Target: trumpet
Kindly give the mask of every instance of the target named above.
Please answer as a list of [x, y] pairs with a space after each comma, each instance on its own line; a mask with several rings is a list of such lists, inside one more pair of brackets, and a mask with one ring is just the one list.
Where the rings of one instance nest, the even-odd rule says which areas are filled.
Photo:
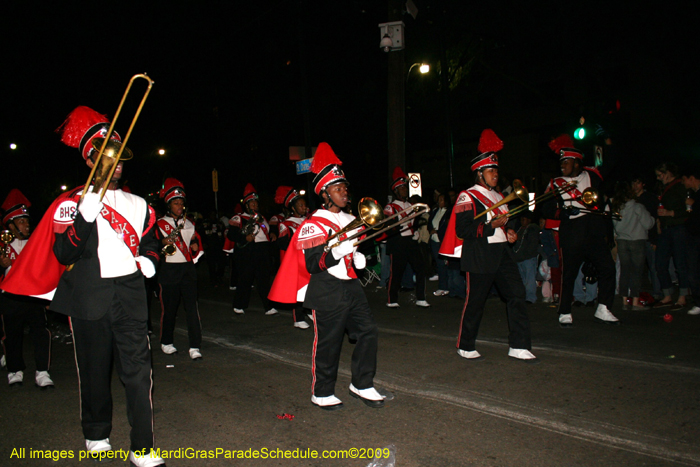
[[[82, 193], [81, 199], [85, 196], [94, 176], [95, 180], [95, 193], [101, 190], [100, 201], [102, 200], [110, 183], [119, 161], [132, 159], [133, 155], [126, 145], [154, 82], [145, 73], [134, 75], [130, 80], [107, 133], [103, 138], [95, 138], [92, 142], [93, 148], [98, 151], [93, 166]], [[115, 125], [133, 83], [137, 78], [142, 78], [148, 81], [148, 86], [144, 94], [125, 137], [121, 143], [111, 140]]]
[[[368, 240], [372, 239], [385, 232], [409, 221], [429, 211], [429, 205], [422, 203], [416, 203], [409, 207], [395, 213], [390, 216], [385, 217], [379, 205], [372, 198], [364, 198], [360, 201], [359, 210], [360, 218], [353, 221], [334, 235], [329, 238], [329, 240], [343, 233], [365, 225], [375, 230], [375, 232], [353, 243], [354, 247]], [[363, 229], [341, 241], [337, 242], [332, 245], [328, 245], [323, 249], [327, 252], [341, 243], [346, 241], [350, 241], [364, 234], [366, 229]], [[386, 225], [391, 221], [399, 216], [399, 221]], [[402, 218], [400, 216], [410, 212], [410, 214]], [[364, 200], [369, 200], [363, 204]]]
[[181, 217], [182, 221], [179, 225], [175, 221], [175, 227], [168, 236], [167, 239], [173, 243], [168, 243], [162, 248], [161, 253], [166, 256], [171, 256], [176, 253], [177, 249], [173, 242], [175, 242], [179, 236], [181, 231], [184, 227], [186, 223], [186, 210], [184, 209]]
[[0, 241], [5, 245], [3, 251], [3, 255], [8, 258], [11, 252], [11, 248], [10, 243], [14, 240], [15, 236], [13, 232], [9, 230], [2, 230], [0, 233]]

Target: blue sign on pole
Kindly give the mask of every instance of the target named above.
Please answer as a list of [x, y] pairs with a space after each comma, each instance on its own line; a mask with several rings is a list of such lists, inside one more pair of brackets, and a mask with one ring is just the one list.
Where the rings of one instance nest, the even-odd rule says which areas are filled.
[[296, 174], [299, 175], [303, 174], [308, 173], [310, 172], [310, 168], [313, 158], [309, 158], [311, 159], [306, 159], [298, 161], [295, 162], [296, 168]]

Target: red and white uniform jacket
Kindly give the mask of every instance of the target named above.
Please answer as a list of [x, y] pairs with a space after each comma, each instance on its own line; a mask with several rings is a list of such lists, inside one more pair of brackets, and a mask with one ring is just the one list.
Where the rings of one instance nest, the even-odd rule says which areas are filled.
[[[175, 254], [170, 256], [162, 255], [162, 258], [168, 263], [184, 263], [191, 262], [196, 264], [204, 253], [202, 249], [202, 243], [199, 234], [196, 232], [194, 223], [190, 219], [186, 218], [183, 226], [175, 240], [174, 245], [176, 248]], [[182, 223], [182, 219], [177, 221], [170, 216], [163, 216], [157, 220], [159, 236], [160, 239], [169, 237], [176, 227]], [[194, 253], [191, 249], [192, 243], [196, 243], [198, 247], [198, 251]]]
[[7, 257], [11, 260], [12, 264], [5, 269], [4, 274], [0, 268], [0, 278], [5, 274], [7, 274], [27, 243], [28, 239], [21, 240], [15, 237], [8, 245], [0, 241], [0, 249], [6, 257]]
[[[489, 190], [482, 186], [477, 184], [467, 190], [461, 192], [452, 210], [446, 233], [439, 251], [441, 255], [458, 258], [462, 257], [463, 238], [457, 236], [456, 219], [457, 214], [471, 211], [473, 220], [477, 214], [479, 214], [503, 199], [502, 195], [494, 190]], [[486, 237], [488, 243], [499, 243], [508, 242], [504, 228], [493, 229], [489, 223], [494, 217], [508, 212], [508, 205], [502, 205], [476, 220], [475, 228], [474, 237]]]
[[[325, 209], [319, 209], [307, 220], [301, 224], [292, 237], [289, 247], [273, 283], [269, 296], [270, 300], [283, 303], [293, 303], [305, 301], [307, 297], [307, 290], [311, 290], [313, 295], [317, 295], [336, 300], [337, 296], [326, 288], [319, 292], [313, 282], [346, 281], [357, 278], [353, 265], [353, 255], [349, 254], [337, 261], [331, 253], [324, 250], [329, 237], [350, 223], [355, 217], [344, 212], [334, 213]], [[358, 229], [346, 233], [332, 240], [331, 244], [354, 234]], [[317, 308], [313, 303], [309, 305], [304, 305], [312, 308]]]
[[[3, 290], [15, 294], [32, 296], [51, 300], [67, 264], [74, 264], [80, 261], [84, 264], [88, 262], [94, 264], [99, 277], [105, 279], [127, 276], [140, 270], [135, 256], [145, 256], [156, 268], [159, 259], [156, 240], [153, 234], [155, 222], [155, 213], [142, 198], [120, 190], [108, 190], [103, 200], [104, 207], [94, 223], [87, 223], [76, 210], [82, 191], [81, 187], [58, 197], [51, 205], [35, 230], [1, 286]], [[94, 252], [85, 250], [88, 245]], [[92, 234], [94, 227], [97, 235]]]

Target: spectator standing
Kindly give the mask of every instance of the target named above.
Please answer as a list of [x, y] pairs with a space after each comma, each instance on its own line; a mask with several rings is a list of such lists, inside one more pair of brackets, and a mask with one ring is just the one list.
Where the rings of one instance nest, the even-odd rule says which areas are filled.
[[526, 302], [532, 304], [537, 301], [537, 283], [536, 278], [538, 263], [537, 264], [539, 245], [539, 225], [533, 222], [533, 214], [529, 211], [525, 211], [519, 219], [520, 227], [517, 232], [517, 239], [513, 246], [513, 251], [516, 262], [525, 287], [526, 295]]
[[[438, 288], [434, 293], [435, 296], [443, 296], [449, 294], [448, 285], [448, 274], [446, 260], [440, 257], [439, 252], [441, 242], [449, 220], [448, 209], [444, 194], [438, 194], [436, 209], [433, 210], [428, 221], [428, 228], [430, 232], [430, 248], [435, 262], [438, 279]], [[439, 234], [442, 229], [442, 236]]]
[[648, 237], [648, 231], [656, 222], [643, 205], [635, 201], [633, 188], [626, 182], [619, 182], [616, 188], [612, 204], [612, 213], [619, 213], [620, 218], [613, 217], [613, 222], [617, 243], [617, 249], [620, 262], [620, 270], [619, 291], [622, 296], [623, 308], [628, 309], [628, 297], [632, 299], [631, 309], [636, 310], [646, 309], [639, 303], [639, 296], [641, 288], [641, 280], [645, 255], [645, 248]]
[[646, 183], [645, 178], [640, 176], [633, 179], [631, 185], [633, 191], [637, 202], [643, 205], [654, 219], [654, 223], [647, 233], [648, 238], [645, 244], [645, 253], [650, 283], [652, 284], [652, 295], [655, 300], [661, 300], [663, 296], [659, 279], [656, 270], [655, 252], [658, 239], [657, 215], [658, 197], [646, 189]]
[[[689, 235], [685, 225], [688, 215], [686, 208], [686, 202], [687, 190], [678, 176], [679, 172], [676, 164], [665, 162], [658, 165], [655, 169], [656, 178], [663, 184], [659, 199], [659, 204], [657, 210], [661, 228], [656, 251], [656, 267], [664, 298], [655, 304], [654, 308], [670, 307], [670, 311], [678, 311], [686, 306], [686, 296], [689, 291], [687, 259], [687, 244], [689, 240]], [[679, 287], [679, 296], [674, 304], [672, 297], [672, 282], [669, 271], [669, 264], [672, 257], [677, 271]]]
[[689, 215], [685, 225], [688, 232], [688, 251], [687, 255], [690, 290], [694, 298], [694, 305], [688, 312], [689, 315], [700, 315], [700, 272], [700, 204], [695, 204], [700, 196], [700, 169], [694, 168], [686, 172], [682, 179], [685, 186], [689, 191], [690, 195], [686, 201]]

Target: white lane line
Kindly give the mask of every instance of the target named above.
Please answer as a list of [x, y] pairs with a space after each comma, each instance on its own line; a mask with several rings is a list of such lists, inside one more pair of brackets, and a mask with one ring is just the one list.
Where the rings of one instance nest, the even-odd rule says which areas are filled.
[[[691, 466], [700, 466], [700, 453], [695, 446], [682, 444], [673, 439], [650, 435], [621, 427], [576, 417], [560, 412], [554, 412], [536, 407], [521, 406], [474, 391], [467, 391], [470, 397], [452, 393], [454, 389], [432, 385], [434, 390], [424, 390], [409, 386], [406, 379], [396, 375], [386, 374], [390, 380], [375, 378], [378, 387], [385, 387], [406, 394], [421, 398], [450, 404], [484, 414], [519, 423], [583, 441], [679, 464]], [[236, 344], [223, 337], [215, 337], [206, 335], [202, 338], [211, 343], [227, 348], [244, 351], [302, 369], [311, 370], [310, 364], [300, 362], [278, 352], [246, 344]], [[338, 372], [347, 377], [351, 377], [350, 372], [341, 368]], [[186, 331], [178, 327], [177, 332], [186, 336]], [[302, 355], [294, 352], [286, 352], [287, 355]], [[498, 403], [518, 409], [511, 409], [498, 405]], [[550, 418], [541, 416], [546, 413]], [[422, 384], [423, 387], [431, 385]]]
[[[652, 362], [641, 360], [610, 356], [605, 354], [566, 350], [558, 347], [550, 346], [533, 346], [532, 349], [545, 351], [556, 355], [595, 361], [600, 362], [613, 363], [621, 365], [633, 367], [648, 368], [664, 371], [669, 371], [689, 374], [700, 375], [700, 368], [661, 363]], [[379, 328], [380, 333], [399, 335], [418, 338], [456, 342], [457, 337], [445, 336], [384, 328]], [[477, 343], [498, 347], [508, 347], [507, 342], [494, 339], [477, 339]]]

